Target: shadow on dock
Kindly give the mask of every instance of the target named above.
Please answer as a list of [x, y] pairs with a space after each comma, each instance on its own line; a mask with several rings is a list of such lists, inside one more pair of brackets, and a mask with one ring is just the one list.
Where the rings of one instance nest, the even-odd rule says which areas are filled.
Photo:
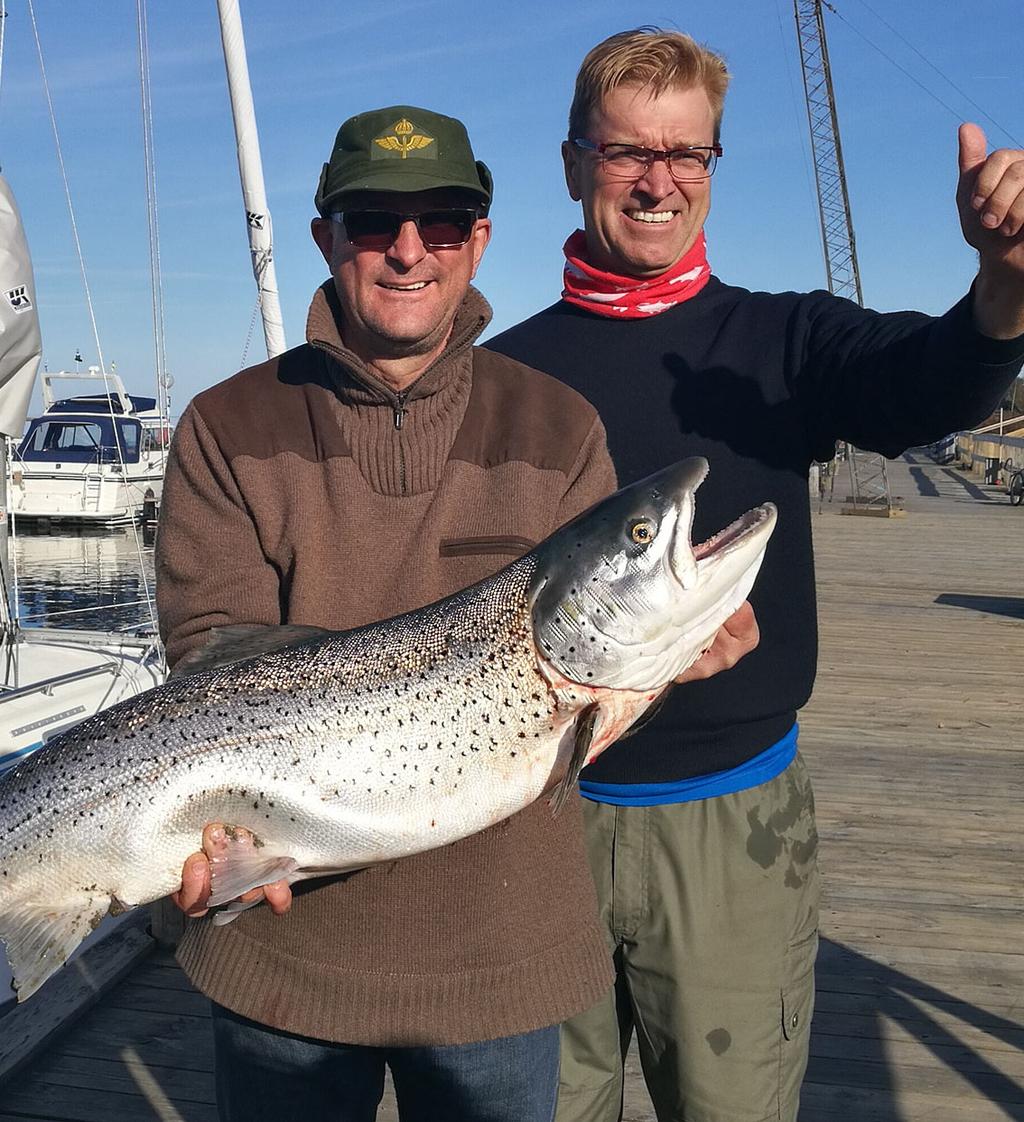
[[949, 1079], [959, 1079], [973, 1090], [978, 1099], [996, 1109], [994, 1113], [963, 1105], [942, 1114], [941, 1107], [919, 1117], [956, 1119], [1001, 1118], [1024, 1121], [1024, 1080], [1000, 1070], [983, 1051], [963, 1043], [964, 1028], [984, 1035], [990, 1046], [1019, 1055], [1024, 1048], [1024, 1029], [1020, 1022], [863, 955], [831, 939], [822, 939], [818, 959], [817, 1007], [812, 1026], [811, 1056], [802, 1097], [801, 1122], [814, 1122], [826, 1118], [902, 1120], [916, 1116], [901, 1106], [906, 1095], [937, 1091], [936, 1080], [921, 1070], [909, 1078], [893, 1055], [894, 1045], [901, 1040], [916, 1045], [947, 1070]]
[[[983, 613], [1005, 616], [1017, 619], [1024, 619], [1024, 597], [1005, 597], [965, 594], [943, 593], [936, 597], [934, 603], [939, 604], [960, 607]], [[1021, 579], [1024, 580], [1024, 572]]]

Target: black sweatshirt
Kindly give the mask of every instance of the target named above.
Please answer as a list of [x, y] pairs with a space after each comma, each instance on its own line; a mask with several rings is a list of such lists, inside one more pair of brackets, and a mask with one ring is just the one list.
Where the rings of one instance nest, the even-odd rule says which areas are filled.
[[831, 458], [837, 438], [891, 456], [983, 420], [998, 404], [1024, 359], [1024, 337], [1005, 342], [980, 335], [972, 324], [970, 295], [939, 319], [912, 312], [879, 314], [824, 292], [768, 294], [727, 286], [714, 277], [695, 298], [642, 321], [612, 319], [559, 302], [489, 341], [486, 346], [564, 380], [595, 405], [605, 425], [620, 485], [627, 485], [687, 455], [706, 456], [712, 469], [697, 495], [694, 541], [704, 540], [750, 508], [770, 499], [780, 515], [751, 598], [761, 630], [760, 646], [728, 672], [671, 692], [657, 716], [626, 743], [613, 746], [583, 773], [587, 781], [605, 783], [661, 783], [728, 769], [743, 763], [783, 737], [810, 696], [816, 670], [817, 627], [808, 481], [811, 460]]

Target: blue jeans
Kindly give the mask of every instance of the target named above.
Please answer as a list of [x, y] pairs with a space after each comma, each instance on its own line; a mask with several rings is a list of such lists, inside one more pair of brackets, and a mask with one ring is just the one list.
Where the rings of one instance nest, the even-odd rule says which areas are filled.
[[217, 1099], [221, 1122], [374, 1122], [383, 1092], [386, 1065], [390, 1067], [402, 1122], [553, 1122], [557, 1094], [560, 1032], [557, 1025], [515, 1036], [464, 1045], [420, 1047], [377, 1047], [335, 1044], [278, 1031], [245, 1018], [212, 1003]]

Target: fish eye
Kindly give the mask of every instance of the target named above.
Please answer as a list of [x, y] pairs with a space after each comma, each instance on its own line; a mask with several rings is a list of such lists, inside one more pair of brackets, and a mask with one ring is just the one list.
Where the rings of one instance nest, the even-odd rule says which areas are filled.
[[650, 519], [645, 518], [633, 522], [630, 528], [630, 537], [633, 542], [640, 545], [647, 545], [653, 540], [657, 532], [657, 525]]

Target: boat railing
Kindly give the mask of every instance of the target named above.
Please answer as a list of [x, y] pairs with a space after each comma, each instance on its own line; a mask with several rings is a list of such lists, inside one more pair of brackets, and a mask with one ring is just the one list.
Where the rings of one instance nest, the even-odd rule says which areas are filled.
[[60, 687], [77, 681], [105, 674], [117, 674], [119, 667], [118, 663], [112, 661], [109, 663], [85, 668], [57, 675], [47, 679], [39, 680], [24, 686], [12, 687], [0, 685], [0, 697], [6, 698], [23, 697], [38, 693], [47, 694]]
[[106, 647], [114, 645], [143, 648], [151, 645], [155, 647], [159, 647], [159, 641], [155, 633], [149, 631], [149, 624], [140, 624], [132, 628], [137, 634], [107, 630], [103, 632], [68, 628], [28, 628], [19, 630], [19, 638], [28, 643], [63, 644], [93, 647]]
[[[136, 608], [149, 608], [151, 601], [144, 599], [140, 599], [133, 601], [117, 601], [115, 605], [104, 604], [78, 608], [54, 609], [48, 609], [35, 613], [28, 613], [19, 610], [19, 619], [22, 624], [32, 624], [38, 620], [52, 621], [73, 616], [87, 616], [91, 613], [110, 613], [113, 607], [118, 610]], [[120, 633], [137, 630], [140, 625], [135, 624], [120, 628], [114, 628], [110, 630]]]
[[53, 391], [53, 383], [57, 381], [72, 381], [101, 386], [109, 402], [106, 412], [111, 410], [116, 398], [121, 414], [127, 414], [133, 411], [132, 399], [127, 392], [119, 375], [112, 370], [104, 371], [98, 366], [90, 366], [87, 372], [73, 371], [44, 372], [40, 374], [44, 411], [49, 411], [59, 398]]

